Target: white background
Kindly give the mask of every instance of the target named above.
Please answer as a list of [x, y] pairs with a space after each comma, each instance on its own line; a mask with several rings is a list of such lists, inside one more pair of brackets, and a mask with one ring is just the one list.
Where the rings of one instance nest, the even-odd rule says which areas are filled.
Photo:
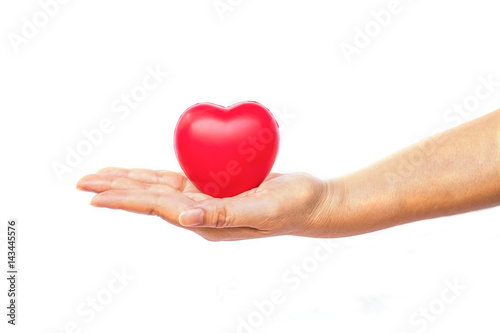
[[[156, 218], [88, 206], [92, 195], [75, 190], [77, 179], [106, 166], [180, 170], [173, 151], [173, 130], [179, 116], [190, 105], [203, 101], [226, 105], [245, 100], [257, 100], [281, 115], [281, 148], [274, 170], [278, 172], [304, 171], [326, 178], [352, 172], [429, 135], [500, 108], [500, 87], [465, 117], [446, 111], [473, 95], [482, 75], [500, 81], [500, 27], [498, 3], [490, 0], [460, 1], [401, 0], [401, 11], [348, 62], [341, 50], [341, 42], [353, 44], [356, 32], [374, 19], [369, 13], [387, 8], [389, 1], [347, 1], [233, 0], [232, 10], [220, 17], [211, 0], [173, 1], [121, 1], [74, 0], [62, 5], [50, 21], [16, 51], [8, 37], [22, 34], [23, 25], [42, 9], [36, 0], [1, 1], [0, 8], [0, 140], [1, 144], [0, 201], [2, 272], [6, 261], [4, 234], [8, 217], [19, 219], [19, 325], [13, 328], [6, 324], [6, 280], [0, 282], [1, 332], [64, 332], [67, 323], [76, 322], [78, 332], [237, 332], [242, 320], [254, 324], [239, 332], [446, 332], [499, 331], [499, 208], [459, 216], [419, 222], [371, 234], [332, 241], [337, 248], [315, 267], [313, 254], [320, 244], [314, 239], [283, 237], [247, 241], [213, 243]], [[54, 162], [64, 163], [67, 146], [75, 148], [85, 138], [81, 131], [95, 129], [103, 118], [110, 118], [116, 127], [60, 181], [52, 167]], [[141, 83], [148, 66], [168, 71], [169, 77], [123, 120], [111, 110], [113, 102]], [[123, 270], [135, 278], [91, 319], [76, 312], [90, 297], [103, 296], [114, 272]], [[264, 316], [253, 303], [268, 300], [274, 289], [284, 292], [284, 301]], [[441, 310], [440, 298], [450, 280], [467, 287]], [[440, 312], [425, 324], [411, 322], [417, 310], [433, 305]], [[295, 290], [290, 269], [305, 264], [311, 272]]]

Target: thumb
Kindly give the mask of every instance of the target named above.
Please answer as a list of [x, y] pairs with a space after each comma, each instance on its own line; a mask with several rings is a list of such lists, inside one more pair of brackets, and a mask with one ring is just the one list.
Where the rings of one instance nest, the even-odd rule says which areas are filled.
[[191, 227], [225, 228], [232, 227], [248, 227], [260, 229], [272, 218], [273, 207], [272, 200], [248, 196], [246, 197], [238, 197], [218, 199], [208, 199], [197, 203], [196, 205], [189, 207], [179, 215], [179, 222], [182, 226]]

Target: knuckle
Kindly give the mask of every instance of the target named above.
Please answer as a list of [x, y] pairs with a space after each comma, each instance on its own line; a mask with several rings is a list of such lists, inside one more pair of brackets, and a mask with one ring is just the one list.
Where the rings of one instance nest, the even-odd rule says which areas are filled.
[[212, 221], [214, 221], [214, 224], [216, 228], [223, 228], [228, 227], [232, 225], [234, 220], [234, 217], [229, 214], [230, 209], [227, 207], [230, 205], [222, 200], [221, 201], [217, 203], [213, 211]]
[[227, 211], [225, 205], [218, 205], [218, 207], [216, 209], [216, 228], [224, 228], [226, 225], [227, 227]]

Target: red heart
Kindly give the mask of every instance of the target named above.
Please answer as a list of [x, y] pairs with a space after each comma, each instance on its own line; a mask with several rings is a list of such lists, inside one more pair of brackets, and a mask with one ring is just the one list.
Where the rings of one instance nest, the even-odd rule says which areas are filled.
[[278, 124], [270, 111], [259, 103], [248, 101], [225, 107], [209, 103], [196, 104], [185, 111], [181, 116], [176, 126], [174, 138], [174, 145], [177, 158], [183, 171], [199, 190], [211, 196], [220, 198], [233, 196], [256, 187], [260, 185], [271, 171], [277, 155], [279, 146], [279, 135]]

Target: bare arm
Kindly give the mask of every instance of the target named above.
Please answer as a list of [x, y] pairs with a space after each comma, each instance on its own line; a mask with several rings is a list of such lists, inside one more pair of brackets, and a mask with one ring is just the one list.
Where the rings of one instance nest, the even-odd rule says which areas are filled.
[[367, 168], [330, 182], [333, 186], [333, 199], [325, 209], [326, 223], [330, 226], [329, 234], [345, 236], [368, 232], [414, 221], [461, 213], [500, 205], [500, 109], [487, 115], [452, 129], [436, 135], [396, 153]]

